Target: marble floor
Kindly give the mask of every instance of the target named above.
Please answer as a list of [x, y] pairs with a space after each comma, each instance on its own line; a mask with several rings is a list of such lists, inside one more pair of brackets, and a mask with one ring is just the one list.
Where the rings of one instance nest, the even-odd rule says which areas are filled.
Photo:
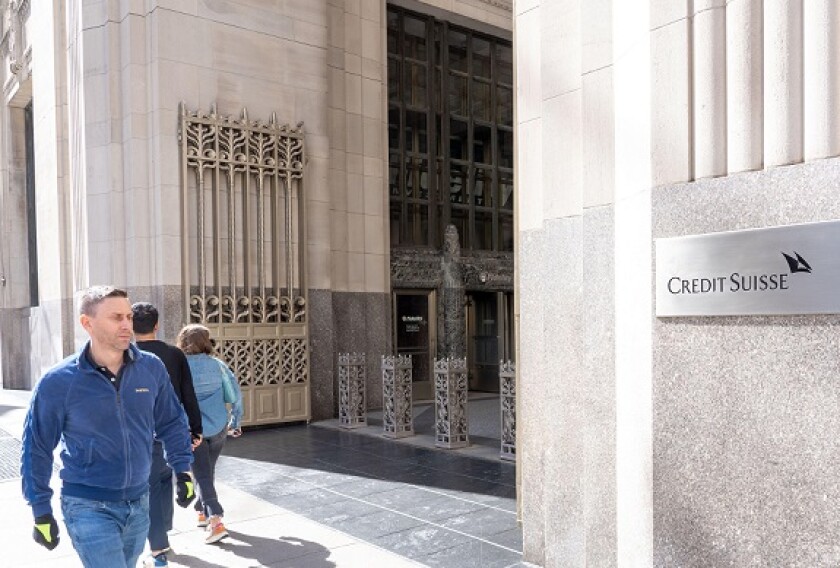
[[513, 464], [387, 440], [379, 437], [314, 425], [294, 425], [247, 432], [242, 438], [228, 441], [217, 468], [217, 478], [226, 485], [259, 498], [305, 518], [424, 565], [452, 568], [528, 566], [521, 562], [522, 534], [516, 520], [515, 471]]

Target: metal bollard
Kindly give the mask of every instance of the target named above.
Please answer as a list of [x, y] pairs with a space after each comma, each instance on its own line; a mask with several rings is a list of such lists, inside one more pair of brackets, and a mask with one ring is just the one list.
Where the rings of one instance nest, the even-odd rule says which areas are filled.
[[413, 424], [412, 375], [412, 361], [410, 355], [399, 355], [395, 356], [382, 356], [381, 364], [383, 385], [383, 436], [390, 438], [401, 438], [414, 435]]
[[500, 458], [504, 460], [516, 461], [516, 425], [515, 402], [515, 363], [509, 360], [500, 362], [500, 396], [501, 418], [501, 445]]
[[467, 408], [468, 390], [466, 359], [445, 358], [440, 360], [436, 359], [434, 364], [436, 420], [435, 427], [435, 446], [448, 449], [453, 449], [465, 447], [469, 445]]
[[339, 353], [338, 358], [339, 388], [339, 425], [343, 428], [350, 429], [367, 426], [365, 395], [366, 380], [365, 353]]

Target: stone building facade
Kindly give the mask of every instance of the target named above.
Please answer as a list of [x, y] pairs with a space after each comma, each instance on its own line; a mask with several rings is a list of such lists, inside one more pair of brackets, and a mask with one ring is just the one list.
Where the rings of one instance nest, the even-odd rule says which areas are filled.
[[838, 500], [838, 315], [657, 318], [654, 301], [654, 239], [837, 219], [840, 184], [840, 13], [834, 1], [640, 1], [518, 0], [514, 17], [517, 81], [517, 131], [519, 358], [519, 457], [525, 559], [547, 566], [827, 566], [837, 564]]
[[[415, 107], [389, 97], [389, 61], [402, 53], [397, 17], [427, 26], [430, 42], [443, 27], [507, 45], [507, 159], [512, 172], [511, 3], [486, 1], [284, 0], [280, 2], [145, 0], [49, 0], [45, 2], [0, 1], [3, 104], [0, 113], [0, 219], [0, 370], [5, 388], [31, 388], [45, 370], [79, 347], [85, 336], [76, 323], [74, 297], [90, 284], [111, 283], [127, 288], [133, 300], [150, 300], [162, 309], [162, 337], [171, 341], [186, 321], [204, 321], [217, 333], [222, 350], [251, 382], [298, 386], [291, 399], [273, 400], [266, 392], [248, 394], [270, 406], [297, 405], [287, 418], [327, 418], [336, 414], [336, 352], [367, 352], [369, 406], [381, 406], [379, 356], [400, 349], [394, 325], [397, 292], [405, 288], [434, 298], [425, 318], [446, 326], [429, 334], [424, 356], [466, 355], [466, 310], [444, 312], [443, 300], [472, 292], [513, 297], [512, 209], [505, 212], [508, 245], [502, 251], [465, 245], [464, 254], [444, 256], [442, 240], [392, 243], [393, 194], [410, 171], [394, 175], [395, 129], [409, 129], [388, 110], [398, 103], [406, 114]], [[277, 149], [302, 141], [300, 166], [260, 155], [255, 145], [271, 138]], [[429, 60], [424, 78], [406, 70], [406, 88], [431, 87], [431, 75], [447, 67]], [[444, 287], [444, 264], [465, 275], [454, 286]], [[440, 195], [449, 169], [426, 171], [422, 179], [434, 174]], [[426, 133], [412, 124], [412, 135], [432, 137], [433, 106]], [[443, 234], [448, 218], [434, 214], [435, 230]], [[404, 69], [422, 64], [405, 55]], [[259, 363], [263, 379], [248, 373]], [[504, 339], [508, 356], [512, 356], [512, 341]], [[460, 228], [472, 232], [470, 216]]]

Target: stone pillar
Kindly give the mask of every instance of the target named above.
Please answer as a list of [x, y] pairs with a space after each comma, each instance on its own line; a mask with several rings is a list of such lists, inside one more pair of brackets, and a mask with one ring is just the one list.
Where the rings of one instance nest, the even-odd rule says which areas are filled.
[[397, 355], [395, 356], [383, 356], [381, 365], [383, 386], [383, 422], [384, 436], [390, 438], [401, 438], [414, 435], [413, 424], [412, 377], [412, 361], [410, 355]]
[[341, 427], [349, 429], [366, 426], [365, 386], [366, 382], [365, 353], [339, 353], [338, 358], [339, 386], [339, 423]]
[[516, 414], [515, 410], [516, 400], [516, 393], [515, 384], [516, 370], [515, 363], [509, 360], [500, 362], [500, 399], [501, 421], [501, 443], [500, 456], [502, 460], [516, 461]]
[[435, 435], [435, 446], [447, 449], [455, 449], [469, 446], [467, 409], [468, 389], [466, 359], [445, 358], [435, 361], [434, 371], [435, 377], [435, 400], [436, 412]]
[[442, 344], [444, 346], [443, 357], [464, 357], [466, 352], [464, 310], [464, 290], [462, 270], [460, 262], [460, 248], [458, 231], [454, 225], [449, 225], [446, 229], [444, 239], [443, 254], [441, 262], [442, 273], [443, 319], [443, 331]]

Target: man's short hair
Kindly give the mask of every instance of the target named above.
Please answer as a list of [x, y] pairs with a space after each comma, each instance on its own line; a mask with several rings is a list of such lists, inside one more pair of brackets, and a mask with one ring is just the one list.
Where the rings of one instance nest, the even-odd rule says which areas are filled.
[[128, 294], [125, 290], [108, 285], [97, 285], [91, 287], [84, 291], [81, 297], [79, 309], [80, 315], [84, 315], [91, 316], [95, 315], [96, 310], [103, 301], [108, 298], [128, 298]]
[[153, 332], [159, 320], [159, 313], [155, 306], [147, 302], [137, 302], [132, 305], [133, 319], [133, 329], [135, 334], [149, 334]]

